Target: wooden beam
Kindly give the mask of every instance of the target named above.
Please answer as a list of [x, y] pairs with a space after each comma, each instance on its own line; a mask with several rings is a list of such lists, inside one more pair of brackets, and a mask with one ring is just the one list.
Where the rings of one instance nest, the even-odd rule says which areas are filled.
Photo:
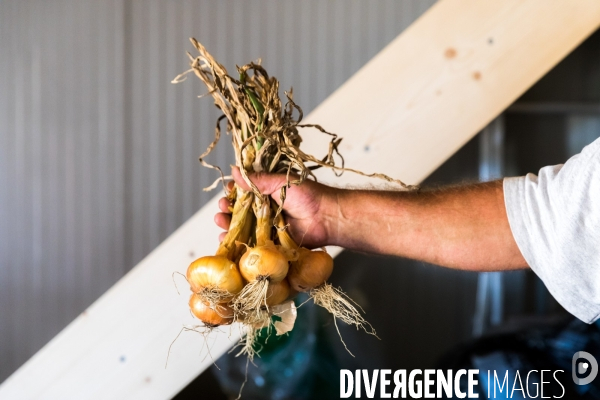
[[[596, 0], [514, 0], [492, 1], [470, 0], [443, 0], [438, 3], [381, 52], [310, 115], [306, 121], [318, 123], [347, 138], [342, 147], [348, 165], [367, 171], [384, 172], [412, 183], [419, 183], [597, 28], [600, 23], [600, 3]], [[189, 220], [0, 386], [0, 399], [80, 399], [129, 398], [170, 399], [212, 362], [199, 356], [203, 341], [192, 333], [183, 334], [173, 347], [168, 368], [164, 368], [167, 349], [183, 324], [192, 322], [187, 310], [187, 293], [178, 296], [171, 281], [171, 270], [183, 271], [194, 257], [214, 252], [218, 230], [211, 220], [217, 207], [215, 198]], [[213, 357], [217, 358], [237, 340], [236, 328], [231, 333], [214, 334], [209, 340]], [[307, 134], [305, 143], [306, 150], [319, 154], [323, 144], [315, 135]], [[336, 184], [361, 183], [366, 180], [347, 173]], [[322, 174], [321, 179], [334, 182], [330, 175]]]
[[[592, 0], [574, 2], [567, 0], [513, 0], [491, 1], [467, 0], [444, 0], [437, 3], [393, 41], [310, 114], [310, 122], [319, 123], [346, 138], [339, 149], [352, 166], [365, 171], [378, 171], [415, 184], [423, 180], [599, 27], [600, 21], [600, 2]], [[323, 179], [332, 184], [358, 183], [372, 184], [372, 180], [348, 175], [336, 180], [326, 173]], [[307, 151], [319, 154], [324, 142], [311, 140], [306, 145]]]

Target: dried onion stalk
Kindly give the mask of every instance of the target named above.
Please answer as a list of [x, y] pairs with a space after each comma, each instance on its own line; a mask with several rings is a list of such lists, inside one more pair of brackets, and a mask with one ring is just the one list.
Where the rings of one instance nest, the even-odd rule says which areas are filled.
[[[236, 164], [251, 191], [246, 192], [236, 185], [230, 197], [234, 204], [230, 229], [215, 256], [223, 262], [239, 266], [239, 272], [245, 281], [242, 289], [234, 277], [226, 284], [215, 278], [209, 283], [201, 282], [188, 270], [188, 279], [196, 296], [211, 304], [224, 304], [233, 311], [233, 319], [243, 324], [246, 335], [240, 344], [242, 348], [240, 352], [252, 359], [256, 353], [255, 343], [260, 327], [274, 327], [279, 335], [292, 329], [296, 314], [292, 301], [283, 302], [295, 292], [308, 292], [315, 302], [326, 309], [343, 322], [363, 328], [366, 332], [376, 334], [360, 312], [358, 306], [343, 293], [326, 282], [333, 270], [333, 260], [326, 252], [309, 250], [298, 246], [288, 234], [281, 212], [286, 199], [286, 190], [292, 185], [300, 185], [307, 179], [317, 180], [313, 171], [324, 166], [338, 175], [346, 171], [395, 183], [406, 189], [416, 188], [379, 173], [367, 174], [344, 166], [344, 160], [337, 150], [342, 139], [314, 124], [302, 124], [303, 111], [293, 100], [292, 91], [284, 92], [285, 104], [279, 98], [279, 82], [262, 67], [260, 60], [237, 68], [238, 78], [231, 77], [225, 68], [214, 59], [198, 41], [190, 39], [199, 54], [195, 56], [189, 55], [191, 68], [174, 79], [173, 84], [183, 81], [189, 73], [194, 73], [206, 86], [216, 106], [224, 114], [217, 120], [214, 140], [200, 157], [202, 165], [217, 170], [221, 177], [209, 189], [226, 179], [220, 168], [207, 162], [206, 158], [220, 141], [224, 120], [226, 133], [231, 135]], [[271, 209], [269, 198], [261, 193], [249, 178], [249, 174], [257, 172], [286, 174], [286, 183], [279, 191], [279, 206]], [[327, 153], [320, 158], [300, 150], [302, 139], [298, 131], [303, 128], [313, 128], [330, 137]], [[277, 311], [286, 317], [274, 324], [271, 318]], [[207, 260], [212, 267], [218, 270], [216, 261]]]

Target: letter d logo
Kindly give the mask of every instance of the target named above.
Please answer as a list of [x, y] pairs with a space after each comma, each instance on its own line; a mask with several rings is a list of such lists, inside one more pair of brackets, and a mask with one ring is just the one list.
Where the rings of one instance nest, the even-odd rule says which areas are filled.
[[[572, 377], [575, 384], [580, 385], [585, 385], [591, 383], [596, 377], [598, 373], [598, 364], [595, 358], [591, 354], [584, 351], [580, 351], [575, 353], [572, 359]], [[585, 374], [589, 369], [590, 371], [588, 376], [584, 378], [579, 378], [576, 374]], [[578, 366], [578, 360], [584, 359], [588, 361], [581, 363], [580, 362]]]

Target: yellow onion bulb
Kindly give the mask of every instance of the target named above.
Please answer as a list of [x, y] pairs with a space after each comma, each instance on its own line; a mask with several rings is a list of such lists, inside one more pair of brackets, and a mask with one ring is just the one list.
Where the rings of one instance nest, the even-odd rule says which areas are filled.
[[219, 299], [224, 302], [230, 300], [233, 296], [241, 291], [244, 285], [241, 275], [235, 263], [223, 256], [206, 256], [198, 259], [191, 263], [187, 271], [186, 276], [191, 288], [192, 292], [201, 294], [205, 290], [217, 290], [228, 295]]
[[271, 283], [277, 283], [282, 281], [286, 276], [288, 272], [289, 266], [287, 257], [271, 242], [263, 246], [256, 246], [248, 249], [241, 258], [239, 263], [241, 275], [249, 282], [254, 282], [260, 280], [267, 280]]
[[231, 324], [233, 321], [234, 311], [225, 303], [215, 305], [212, 309], [208, 303], [202, 300], [202, 298], [195, 294], [191, 294], [189, 304], [192, 314], [203, 322], [206, 326], [213, 327]]
[[298, 253], [299, 257], [297, 261], [293, 262], [289, 271], [288, 280], [292, 289], [299, 292], [306, 292], [324, 283], [330, 276], [333, 270], [333, 260], [331, 256], [324, 251], [312, 251], [305, 248], [299, 248]]
[[268, 306], [272, 306], [280, 304], [287, 300], [290, 294], [290, 286], [287, 279], [283, 279], [283, 280], [277, 283], [269, 283], [269, 286], [267, 290], [266, 305]]

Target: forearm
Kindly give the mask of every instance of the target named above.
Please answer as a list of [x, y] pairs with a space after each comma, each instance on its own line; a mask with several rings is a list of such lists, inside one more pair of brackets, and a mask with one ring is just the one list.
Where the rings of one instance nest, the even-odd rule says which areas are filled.
[[331, 198], [325, 214], [329, 241], [345, 248], [406, 257], [453, 268], [475, 270], [498, 270], [522, 268], [527, 266], [512, 236], [506, 214], [501, 181], [440, 190], [417, 192], [394, 192], [339, 190]]

